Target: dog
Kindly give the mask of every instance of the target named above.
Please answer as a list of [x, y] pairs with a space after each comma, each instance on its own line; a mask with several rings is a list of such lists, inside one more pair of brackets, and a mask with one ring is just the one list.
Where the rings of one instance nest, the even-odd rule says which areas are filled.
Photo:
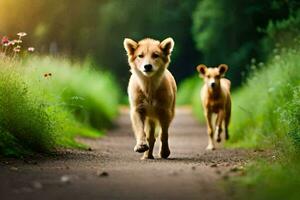
[[229, 79], [223, 78], [229, 67], [225, 64], [221, 64], [217, 67], [213, 68], [209, 68], [202, 64], [197, 66], [197, 70], [199, 74], [204, 80], [204, 84], [201, 90], [201, 99], [205, 117], [207, 125], [207, 132], [209, 137], [208, 142], [207, 150], [215, 150], [214, 135], [214, 131], [212, 123], [212, 115], [213, 113], [217, 114], [215, 126], [215, 134], [217, 134], [217, 142], [221, 142], [222, 125], [224, 121], [225, 133], [225, 139], [228, 140], [229, 136], [228, 128], [230, 120], [231, 112], [231, 102], [230, 89], [231, 83]]
[[145, 153], [141, 159], [154, 159], [153, 154], [153, 149], [156, 138], [156, 130], [160, 129], [160, 138], [161, 142], [160, 151], [160, 157], [165, 159], [169, 157], [170, 151], [168, 141], [168, 133], [171, 122], [175, 114], [175, 106], [177, 86], [174, 78], [168, 69], [170, 61], [170, 57], [174, 47], [174, 42], [172, 38], [167, 38], [161, 42], [153, 39], [147, 38], [137, 42], [131, 39], [125, 38], [123, 45], [127, 53], [129, 63], [131, 70], [131, 75], [128, 86], [128, 93], [130, 105], [130, 115], [132, 126], [136, 140], [136, 144], [134, 148], [134, 152]]

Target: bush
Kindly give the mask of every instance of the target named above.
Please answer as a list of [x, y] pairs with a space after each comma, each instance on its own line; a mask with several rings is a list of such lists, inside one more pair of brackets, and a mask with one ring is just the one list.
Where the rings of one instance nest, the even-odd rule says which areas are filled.
[[0, 69], [0, 126], [0, 131], [1, 137], [0, 148], [1, 154], [9, 155], [18, 154], [22, 150], [29, 149], [44, 152], [52, 148], [55, 144], [55, 138], [60, 129], [61, 121], [54, 116], [55, 109], [51, 110], [51, 107], [47, 106], [48, 102], [44, 99], [37, 96], [31, 91], [35, 89], [31, 84], [27, 83], [23, 76], [10, 66], [8, 67], [1, 64]]
[[273, 162], [271, 163], [267, 161], [259, 161], [252, 164], [247, 168], [247, 175], [244, 177], [236, 177], [231, 180], [231, 183], [227, 189], [230, 189], [230, 191], [235, 191], [232, 195], [234, 196], [233, 199], [245, 199], [245, 195], [247, 195], [247, 199], [262, 200], [268, 199], [277, 200], [286, 199], [291, 200], [295, 200], [299, 199], [300, 175], [300, 163], [299, 159], [283, 159], [279, 161], [277, 157], [273, 157]]
[[196, 77], [192, 77], [185, 80], [179, 85], [176, 102], [179, 105], [191, 104], [192, 100], [192, 97], [196, 87], [198, 87], [199, 83], [200, 83], [200, 79], [199, 78], [195, 76]]
[[200, 95], [201, 88], [203, 84], [203, 80], [197, 76], [196, 76], [189, 78], [182, 82], [182, 83], [179, 87], [177, 97], [177, 104], [179, 105], [183, 105], [187, 104], [192, 106], [193, 110], [192, 108], [193, 113], [195, 116], [199, 121], [199, 122], [204, 123], [205, 119], [203, 111], [201, 102]]
[[111, 76], [107, 73], [101, 73], [90, 68], [87, 62], [82, 65], [78, 63], [73, 64], [66, 59], [62, 59], [46, 57], [41, 58], [35, 57], [22, 62], [8, 61], [1, 60], [0, 65], [0, 135], [1, 139], [0, 144], [0, 154], [8, 156], [18, 156], [34, 152], [49, 152], [58, 147], [84, 147], [84, 145], [79, 144], [73, 139], [77, 135], [90, 136], [95, 137], [101, 135], [103, 129], [109, 126], [112, 120], [117, 115], [118, 94], [118, 90]]
[[237, 199], [243, 199], [246, 193], [248, 199], [288, 199], [295, 200], [299, 198], [300, 174], [300, 160], [299, 156], [300, 144], [300, 70], [299, 64], [300, 60], [299, 49], [282, 49], [263, 69], [254, 71], [248, 81], [238, 92], [233, 95], [233, 117], [231, 127], [232, 136], [230, 142], [230, 146], [269, 148], [272, 149], [270, 157], [260, 161], [256, 161], [248, 167], [246, 176], [235, 178], [231, 181], [230, 187], [234, 187], [237, 192], [235, 195]]
[[237, 92], [233, 96], [233, 107], [232, 122], [230, 128], [232, 135], [230, 142], [240, 144], [238, 145], [252, 147], [265, 145], [265, 142], [272, 144], [272, 142], [278, 143], [281, 139], [283, 137], [287, 136], [287, 130], [290, 126], [289, 121], [293, 115], [289, 112], [293, 112], [296, 116], [300, 114], [296, 112], [293, 102], [293, 94], [295, 96], [300, 84], [300, 71], [299, 64], [300, 60], [299, 51], [294, 49], [283, 49], [281, 53], [277, 55], [261, 70], [255, 70], [255, 65], [252, 66], [253, 72], [245, 85]]
[[300, 10], [298, 10], [285, 19], [276, 21], [271, 20], [266, 28], [262, 30], [259, 30], [267, 35], [262, 39], [261, 43], [262, 53], [266, 55], [269, 55], [272, 50], [279, 47], [281, 48], [285, 47], [286, 48], [297, 48], [298, 43], [296, 42], [295, 41], [300, 34]]
[[[65, 59], [53, 59], [50, 57], [45, 57], [41, 58], [35, 57], [28, 60], [24, 63], [26, 74], [32, 75], [33, 73], [38, 78], [34, 81], [38, 81], [42, 79], [43, 87], [50, 91], [54, 95], [53, 98], [60, 98], [64, 105], [75, 117], [78, 121], [94, 128], [101, 129], [109, 126], [112, 120], [117, 114], [117, 107], [119, 100], [119, 94], [118, 87], [115, 80], [109, 73], [96, 71], [89, 60], [82, 64], [78, 63], [72, 63]], [[52, 76], [45, 79], [43, 75], [51, 72]]]

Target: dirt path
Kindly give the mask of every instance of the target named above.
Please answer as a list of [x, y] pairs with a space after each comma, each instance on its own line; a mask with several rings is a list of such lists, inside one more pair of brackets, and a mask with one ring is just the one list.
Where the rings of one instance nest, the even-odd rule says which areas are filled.
[[[80, 139], [92, 147], [92, 151], [66, 151], [55, 157], [34, 159], [22, 161], [0, 159], [0, 192], [2, 200], [11, 199], [26, 199], [30, 200], [39, 199], [85, 199], [89, 200], [96, 199], [207, 199], [231, 199], [222, 189], [220, 182], [233, 174], [241, 173], [236, 169], [249, 157], [249, 152], [238, 150], [219, 149], [213, 152], [205, 151], [207, 140], [205, 129], [198, 124], [192, 116], [189, 108], [179, 108], [170, 132], [170, 143], [171, 155], [169, 160], [157, 159], [144, 161], [140, 160], [141, 155], [133, 152], [134, 140], [127, 111], [123, 111], [117, 122], [118, 127], [110, 131], [104, 138], [96, 140]], [[154, 154], [157, 155], [158, 147], [157, 142]]]

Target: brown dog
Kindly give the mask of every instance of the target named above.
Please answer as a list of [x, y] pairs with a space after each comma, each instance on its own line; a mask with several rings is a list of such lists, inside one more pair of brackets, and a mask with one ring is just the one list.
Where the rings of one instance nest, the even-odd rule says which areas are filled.
[[207, 124], [207, 131], [209, 136], [208, 145], [206, 149], [211, 150], [215, 150], [214, 137], [214, 132], [212, 124], [212, 115], [213, 113], [217, 114], [216, 122], [215, 127], [215, 134], [217, 134], [217, 142], [221, 142], [222, 125], [224, 120], [225, 136], [226, 140], [229, 139], [228, 127], [230, 119], [231, 111], [231, 106], [230, 87], [231, 83], [227, 78], [222, 78], [227, 70], [228, 70], [228, 66], [224, 64], [219, 65], [217, 68], [208, 68], [202, 64], [197, 66], [197, 70], [202, 78], [204, 79], [204, 84], [201, 90], [201, 98], [205, 116]]
[[167, 68], [170, 62], [170, 56], [174, 46], [174, 42], [172, 38], [168, 38], [161, 42], [149, 38], [136, 42], [130, 39], [124, 39], [124, 47], [127, 52], [129, 65], [130, 65], [132, 74], [129, 81], [128, 91], [130, 104], [130, 115], [133, 129], [136, 139], [136, 145], [133, 150], [140, 153], [145, 152], [142, 159], [153, 159], [153, 149], [155, 141], [155, 135], [156, 127], [160, 127], [161, 131], [160, 138], [161, 142], [160, 155], [163, 158], [167, 158], [170, 154], [168, 142], [168, 130], [175, 112], [176, 83], [173, 77]]

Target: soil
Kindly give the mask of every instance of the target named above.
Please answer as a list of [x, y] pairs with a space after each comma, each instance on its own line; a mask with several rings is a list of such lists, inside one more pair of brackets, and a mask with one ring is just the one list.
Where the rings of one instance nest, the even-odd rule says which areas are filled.
[[116, 127], [108, 131], [105, 137], [94, 139], [79, 138], [80, 141], [90, 146], [90, 150], [60, 150], [53, 156], [37, 156], [21, 160], [0, 158], [0, 191], [2, 200], [62, 199], [67, 200], [85, 199], [89, 200], [96, 199], [190, 199], [231, 199], [231, 192], [225, 191], [223, 183], [231, 176], [242, 175], [244, 164], [260, 153], [252, 150], [232, 149], [226, 149], [219, 145], [216, 151], [206, 151], [207, 139], [205, 126], [198, 123], [192, 115], [191, 109], [187, 107], [182, 107], [176, 110], [176, 116], [171, 126], [169, 139], [171, 154], [169, 159], [160, 159], [158, 155], [159, 141], [155, 143], [155, 160], [139, 160], [142, 155], [133, 151], [135, 141], [132, 131], [127, 108], [123, 108], [119, 117], [116, 121]]

